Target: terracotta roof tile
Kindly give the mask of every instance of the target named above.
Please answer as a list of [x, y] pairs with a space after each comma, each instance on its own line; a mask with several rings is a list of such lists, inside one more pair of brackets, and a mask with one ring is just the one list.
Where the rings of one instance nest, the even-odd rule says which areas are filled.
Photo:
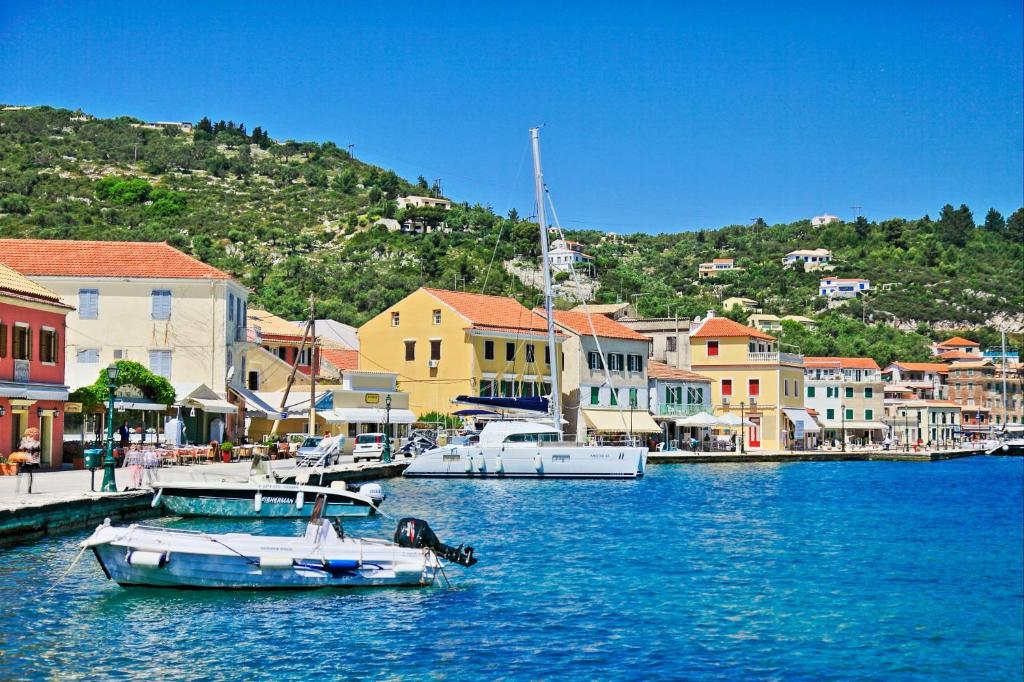
[[938, 347], [980, 347], [979, 343], [969, 340], [959, 336], [955, 336], [938, 344]]
[[683, 369], [679, 369], [657, 361], [650, 360], [648, 364], [648, 377], [652, 379], [672, 379], [696, 382], [710, 383], [711, 379], [705, 376]]
[[249, 308], [247, 313], [248, 323], [259, 327], [263, 337], [302, 342], [305, 325], [300, 326], [263, 310]]
[[512, 298], [428, 288], [424, 287], [423, 290], [453, 309], [468, 320], [474, 328], [516, 331], [521, 332], [547, 332], [547, 323], [545, 318], [531, 311]]
[[[643, 341], [650, 341], [650, 338], [600, 313], [592, 313], [588, 316], [585, 312], [569, 311], [554, 311], [554, 318], [556, 323], [579, 335], [588, 336], [592, 334], [591, 323], [593, 324], [593, 331], [598, 337]], [[542, 311], [534, 310], [543, 320], [544, 316]]]
[[704, 322], [698, 330], [690, 337], [697, 338], [732, 337], [749, 337], [768, 340], [776, 340], [772, 336], [724, 317], [712, 317]]
[[948, 366], [943, 363], [902, 362], [897, 361], [891, 364], [903, 370], [923, 372], [936, 372], [941, 373], [948, 372]]
[[939, 354], [938, 358], [945, 360], [979, 359], [979, 354], [975, 353], [969, 353], [958, 349], [954, 349]]
[[838, 366], [844, 369], [881, 369], [873, 358], [844, 357], [804, 356], [804, 368], [815, 368], [834, 367]]
[[320, 354], [323, 360], [329, 363], [336, 368], [343, 371], [358, 369], [358, 351], [350, 349], [338, 348], [329, 348], [325, 347], [320, 349]]
[[60, 301], [58, 294], [36, 283], [10, 267], [0, 264], [0, 295], [7, 294], [26, 299], [64, 306]]
[[0, 239], [0, 262], [29, 276], [123, 277], [171, 279], [206, 279], [227, 280], [231, 276], [180, 251], [163, 242], [125, 242], [27, 239]]

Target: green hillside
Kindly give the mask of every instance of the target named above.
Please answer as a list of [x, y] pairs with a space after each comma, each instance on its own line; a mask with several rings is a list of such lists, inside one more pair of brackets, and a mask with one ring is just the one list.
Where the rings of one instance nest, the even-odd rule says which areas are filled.
[[[358, 325], [422, 284], [514, 295], [530, 306], [539, 302], [539, 294], [505, 272], [501, 264], [517, 256], [533, 257], [538, 253], [537, 224], [497, 215], [481, 205], [455, 204], [448, 214], [432, 209], [399, 212], [395, 197], [433, 192], [421, 177], [416, 183], [358, 160], [333, 143], [274, 141], [268, 131], [231, 122], [200, 121], [193, 132], [147, 127], [133, 118], [96, 119], [82, 113], [44, 107], [0, 110], [0, 236], [121, 240], [164, 240], [232, 274], [254, 290], [254, 303], [286, 317], [303, 316], [310, 291], [319, 297], [318, 314]], [[759, 300], [767, 313], [817, 314], [825, 304], [816, 294], [819, 274], [784, 269], [780, 258], [791, 249], [824, 247], [834, 251], [837, 275], [869, 278], [874, 289], [863, 310], [858, 300], [829, 314], [846, 338], [903, 338], [919, 354], [925, 338], [869, 326], [873, 321], [935, 335], [934, 328], [975, 328], [998, 323], [1018, 328], [1024, 323], [1024, 209], [1005, 219], [994, 213], [975, 218], [968, 208], [938, 207], [935, 219], [842, 222], [814, 229], [808, 220], [782, 225], [733, 226], [711, 231], [627, 235], [614, 241], [587, 230], [569, 233], [596, 256], [600, 301], [634, 300], [643, 314], [689, 317], [719, 306], [723, 297], [744, 296]], [[374, 224], [380, 217], [446, 224], [450, 230], [421, 235], [392, 232]], [[732, 257], [746, 270], [698, 283], [697, 264], [715, 257]], [[994, 338], [992, 328], [975, 330], [988, 343]], [[838, 350], [823, 337], [820, 350]]]

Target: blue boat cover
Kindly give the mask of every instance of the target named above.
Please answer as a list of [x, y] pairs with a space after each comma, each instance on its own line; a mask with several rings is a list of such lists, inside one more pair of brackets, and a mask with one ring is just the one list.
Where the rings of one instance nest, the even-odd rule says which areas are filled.
[[509, 409], [543, 413], [548, 413], [549, 407], [549, 400], [544, 397], [510, 397], [470, 396], [460, 395], [455, 398], [455, 402], [462, 403], [495, 409]]

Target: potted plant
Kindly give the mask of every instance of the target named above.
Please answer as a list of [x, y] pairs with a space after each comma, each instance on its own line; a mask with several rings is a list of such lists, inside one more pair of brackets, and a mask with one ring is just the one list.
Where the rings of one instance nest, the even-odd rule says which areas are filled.
[[17, 464], [13, 463], [10, 463], [5, 455], [0, 454], [0, 475], [7, 476], [12, 476], [17, 474]]
[[220, 445], [221, 451], [221, 455], [223, 463], [229, 463], [231, 460], [233, 447], [233, 443], [229, 441], [226, 441]]

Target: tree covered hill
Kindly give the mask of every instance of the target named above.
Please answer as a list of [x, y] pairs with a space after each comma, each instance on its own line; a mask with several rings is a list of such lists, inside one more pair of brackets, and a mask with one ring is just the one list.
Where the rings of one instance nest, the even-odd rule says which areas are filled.
[[[434, 209], [398, 210], [396, 197], [436, 192], [422, 177], [411, 183], [392, 172], [360, 161], [332, 142], [277, 142], [261, 127], [204, 119], [191, 130], [151, 127], [134, 118], [100, 119], [60, 108], [4, 108], [0, 112], [0, 236], [124, 240], [164, 240], [228, 272], [253, 289], [254, 303], [286, 317], [303, 317], [309, 292], [318, 295], [318, 314], [358, 325], [418, 287], [427, 285], [513, 295], [532, 307], [540, 294], [506, 272], [502, 262], [539, 255], [537, 224], [521, 220], [514, 211], [505, 218], [478, 204], [456, 203], [447, 214]], [[778, 225], [731, 226], [717, 230], [656, 235], [635, 234], [609, 240], [604, 233], [583, 230], [568, 233], [596, 257], [599, 301], [635, 300], [643, 314], [694, 317], [733, 295], [758, 299], [767, 313], [818, 314], [825, 304], [816, 294], [819, 274], [783, 268], [781, 258], [793, 249], [825, 247], [834, 252], [837, 275], [870, 278], [874, 290], [866, 302], [854, 301], [832, 313], [854, 321], [866, 336], [873, 321], [934, 334], [934, 328], [1021, 327], [1024, 304], [1024, 209], [1005, 219], [991, 210], [980, 227], [967, 207], [945, 206], [934, 219], [840, 222], [816, 229], [807, 221]], [[375, 222], [380, 218], [410, 219], [450, 228], [423, 235], [391, 232]], [[698, 282], [697, 264], [717, 257], [733, 257], [744, 270]], [[925, 336], [916, 336], [911, 345], [920, 350]], [[844, 334], [854, 334], [848, 324], [837, 322]]]

